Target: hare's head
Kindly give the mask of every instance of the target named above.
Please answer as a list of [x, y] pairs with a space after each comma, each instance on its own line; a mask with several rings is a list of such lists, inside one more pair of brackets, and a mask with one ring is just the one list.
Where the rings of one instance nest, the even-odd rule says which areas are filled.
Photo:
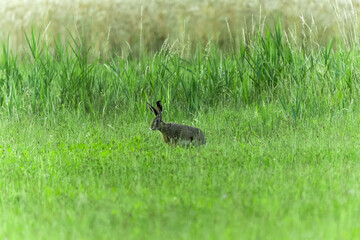
[[151, 130], [158, 130], [160, 129], [162, 124], [163, 124], [162, 119], [162, 108], [161, 101], [157, 101], [157, 111], [151, 104], [147, 103], [147, 104], [151, 111], [154, 113], [155, 117], [152, 122], [151, 125]]

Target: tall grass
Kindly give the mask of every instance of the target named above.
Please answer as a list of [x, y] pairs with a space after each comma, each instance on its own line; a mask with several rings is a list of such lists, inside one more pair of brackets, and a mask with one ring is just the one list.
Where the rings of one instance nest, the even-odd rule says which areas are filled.
[[16, 0], [10, 1], [2, 0], [0, 6], [0, 41], [5, 41], [9, 35], [11, 39], [11, 49], [20, 54], [24, 54], [24, 47], [27, 43], [23, 31], [30, 32], [33, 25], [46, 29], [42, 40], [54, 48], [53, 37], [61, 35], [65, 40], [71, 40], [67, 33], [69, 30], [73, 36], [84, 26], [87, 35], [85, 45], [92, 45], [91, 54], [110, 58], [114, 52], [123, 57], [131, 56], [138, 57], [142, 51], [149, 52], [156, 52], [160, 50], [163, 43], [167, 38], [171, 42], [177, 41], [188, 48], [189, 52], [196, 51], [197, 45], [188, 43], [200, 42], [204, 46], [210, 41], [217, 42], [220, 49], [229, 49], [230, 43], [239, 48], [244, 34], [253, 33], [259, 31], [257, 25], [273, 25], [279, 16], [283, 21], [284, 30], [292, 29], [292, 35], [300, 43], [325, 45], [334, 35], [347, 36], [350, 43], [357, 38], [357, 14], [360, 8], [357, 2], [349, 0], [324, 0], [318, 1], [312, 0], [296, 1], [274, 0], [270, 1], [222, 0], [217, 1], [165, 0], [151, 1], [141, 0], [137, 1], [129, 0], [106, 0], [102, 1], [90, 0], [62, 0], [42, 0], [32, 1]]
[[1, 96], [0, 105], [8, 113], [52, 114], [64, 109], [93, 114], [97, 116], [120, 112], [131, 107], [134, 112], [142, 112], [145, 108], [145, 102], [162, 99], [166, 106], [194, 112], [220, 106], [241, 107], [255, 103], [277, 102], [282, 105], [286, 113], [296, 121], [305, 114], [311, 115], [323, 108], [347, 108], [359, 94], [359, 88], [356, 52], [339, 40], [338, 49], [333, 49], [334, 40], [330, 41], [326, 47], [310, 48], [300, 47], [288, 37], [279, 22], [275, 27], [264, 28], [263, 32], [259, 31], [254, 34], [246, 36], [246, 40], [229, 52], [220, 50], [218, 46], [209, 42], [205, 48], [198, 48], [194, 55], [186, 58], [182, 57], [182, 48], [166, 41], [159, 52], [154, 55], [144, 54], [141, 59], [125, 58], [118, 55], [105, 62], [100, 58], [94, 59], [90, 54], [91, 48], [85, 42], [85, 29], [73, 35], [68, 32], [70, 41], [64, 41], [59, 37], [55, 42], [56, 50], [54, 51], [42, 40], [43, 32], [33, 30], [24, 36], [27, 41], [29, 54], [20, 59], [9, 48], [8, 43], [4, 43], [1, 56], [0, 79]]

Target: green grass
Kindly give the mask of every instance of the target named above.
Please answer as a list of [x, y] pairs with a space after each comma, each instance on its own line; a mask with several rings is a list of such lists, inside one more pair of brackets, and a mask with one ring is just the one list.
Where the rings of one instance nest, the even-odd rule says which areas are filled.
[[[199, 116], [199, 125], [206, 133], [208, 146], [198, 149], [189, 149], [178, 147], [170, 147], [162, 143], [160, 133], [149, 131], [149, 119], [142, 118], [129, 122], [127, 117], [104, 120], [96, 123], [85, 118], [77, 119], [71, 116], [59, 122], [45, 120], [1, 121], [0, 128], [1, 142], [0, 189], [1, 193], [0, 204], [1, 217], [0, 234], [3, 238], [16, 239], [116, 239], [120, 236], [126, 239], [343, 239], [357, 239], [360, 233], [358, 221], [360, 196], [358, 155], [360, 150], [358, 129], [360, 125], [360, 113], [337, 113], [332, 116], [314, 119], [298, 124], [296, 131], [286, 118], [275, 116], [265, 120], [259, 113], [249, 108], [237, 111], [229, 110], [220, 110]], [[181, 118], [180, 122], [190, 123], [187, 119]], [[271, 111], [267, 106], [259, 111]]]
[[79, 33], [75, 36], [70, 35], [71, 42], [62, 42], [60, 36], [55, 42], [57, 48], [53, 49], [42, 43], [41, 34], [34, 30], [26, 36], [29, 54], [24, 58], [18, 59], [16, 55], [8, 49], [8, 44], [4, 43], [1, 57], [0, 80], [0, 105], [8, 116], [25, 114], [46, 116], [53, 115], [66, 108], [81, 114], [90, 114], [96, 118], [114, 114], [114, 111], [120, 114], [129, 108], [136, 113], [144, 115], [146, 101], [155, 101], [161, 98], [166, 108], [175, 111], [187, 111], [194, 113], [221, 106], [239, 108], [246, 106], [274, 102], [280, 103], [283, 107], [296, 121], [329, 110], [322, 108], [338, 109], [349, 107], [359, 93], [359, 84], [356, 80], [359, 62], [356, 49], [343, 44], [337, 39], [337, 50], [333, 49], [335, 38], [324, 47], [299, 46], [285, 38], [280, 22], [273, 31], [268, 30], [247, 36], [247, 40], [240, 47], [227, 52], [219, 50], [216, 45], [209, 44], [205, 49], [199, 48], [191, 58], [182, 58], [180, 49], [174, 48], [165, 42], [161, 51], [153, 56], [144, 54], [141, 59], [114, 57], [108, 61], [90, 55], [90, 50], [84, 43], [84, 33]]
[[[73, 41], [66, 43], [57, 40], [56, 51], [42, 44], [40, 35], [34, 31], [27, 36], [29, 55], [20, 59], [8, 49], [8, 45], [4, 42], [0, 68], [0, 229], [0, 237], [10, 239], [153, 239], [358, 239], [360, 234], [358, 219], [360, 194], [358, 179], [360, 174], [358, 158], [360, 150], [358, 130], [360, 126], [358, 66], [357, 49], [342, 45], [336, 38], [325, 47], [303, 47], [287, 41], [279, 24], [273, 31], [268, 30], [251, 36], [238, 48], [225, 53], [210, 43], [206, 49], [199, 48], [192, 58], [182, 58], [179, 51], [166, 44], [155, 56], [144, 55], [139, 59], [115, 57], [108, 61], [92, 56], [82, 42], [82, 33], [70, 37]], [[159, 132], [149, 131], [152, 114], [146, 107], [146, 101], [153, 103], [160, 98], [164, 102], [164, 120], [197, 126], [203, 130], [207, 139], [207, 147], [185, 148], [169, 146], [163, 143]], [[337, 50], [332, 48], [337, 40]]]

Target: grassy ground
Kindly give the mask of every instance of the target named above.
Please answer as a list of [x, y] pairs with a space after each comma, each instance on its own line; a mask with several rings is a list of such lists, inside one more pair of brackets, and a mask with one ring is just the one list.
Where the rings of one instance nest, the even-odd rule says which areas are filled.
[[[96, 122], [84, 117], [77, 118], [64, 113], [62, 118], [56, 121], [44, 119], [24, 119], [18, 122], [2, 120], [0, 126], [1, 163], [0, 168], [1, 216], [0, 237], [11, 239], [115, 239], [121, 237], [127, 239], [340, 239], [357, 239], [360, 233], [358, 220], [360, 195], [359, 176], [359, 138], [360, 112], [335, 112], [331, 115], [307, 120], [294, 127], [291, 121], [276, 112], [282, 110], [267, 106], [257, 110], [253, 108], [211, 111], [198, 117], [197, 125], [206, 132], [208, 146], [198, 149], [169, 147], [162, 142], [159, 133], [148, 130], [151, 112], [146, 117], [130, 121], [126, 115], [113, 119], [104, 119]], [[179, 116], [177, 122], [191, 124], [190, 120]]]
[[[92, 55], [87, 43], [86, 29], [68, 37], [67, 43], [58, 39], [50, 46], [43, 41], [44, 34], [35, 31], [25, 34], [27, 55], [20, 57], [10, 49], [10, 40], [4, 43], [0, 60], [0, 237], [10, 239], [145, 239], [359, 239], [359, 156], [358, 130], [360, 123], [359, 98], [360, 94], [358, 44], [354, 35], [335, 36], [324, 45], [318, 45], [314, 39], [304, 38], [300, 44], [284, 31], [280, 21], [277, 25], [255, 31], [237, 45], [228, 44], [228, 52], [211, 42], [204, 48], [198, 45], [190, 55], [183, 54], [184, 49], [165, 41], [160, 51], [153, 55], [145, 50], [141, 55], [125, 57], [116, 55], [106, 58]], [[204, 130], [208, 145], [197, 149], [167, 146], [161, 140], [160, 133], [148, 130], [153, 115], [146, 107], [146, 102], [154, 103], [161, 98], [163, 103], [165, 120], [196, 126]]]

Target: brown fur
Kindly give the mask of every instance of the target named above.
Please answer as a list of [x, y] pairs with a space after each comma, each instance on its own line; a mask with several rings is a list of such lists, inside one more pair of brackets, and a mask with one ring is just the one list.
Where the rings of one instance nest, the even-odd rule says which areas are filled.
[[173, 123], [166, 123], [162, 121], [162, 106], [160, 100], [157, 103], [157, 111], [151, 104], [147, 103], [151, 111], [154, 113], [155, 117], [151, 125], [151, 130], [158, 130], [162, 133], [164, 142], [170, 144], [170, 143], [184, 145], [188, 145], [193, 144], [194, 146], [198, 146], [206, 143], [205, 137], [202, 131], [198, 128], [190, 126]]

